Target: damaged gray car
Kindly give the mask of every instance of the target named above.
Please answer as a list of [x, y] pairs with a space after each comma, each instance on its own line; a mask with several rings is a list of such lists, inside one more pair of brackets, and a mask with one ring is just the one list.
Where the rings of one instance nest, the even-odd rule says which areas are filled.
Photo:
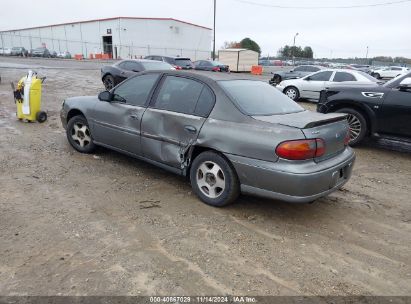
[[202, 201], [213, 206], [224, 206], [235, 201], [240, 193], [244, 193], [292, 202], [306, 203], [327, 195], [341, 187], [350, 178], [355, 158], [354, 152], [348, 145], [349, 139], [348, 124], [344, 114], [321, 114], [305, 110], [273, 87], [262, 81], [246, 79], [242, 76], [176, 71], [151, 71], [141, 73], [128, 79], [111, 90], [100, 93], [98, 97], [78, 97], [66, 99], [63, 104], [60, 116], [70, 144], [79, 152], [90, 153], [98, 146], [103, 146], [143, 160], [189, 178], [193, 190]]

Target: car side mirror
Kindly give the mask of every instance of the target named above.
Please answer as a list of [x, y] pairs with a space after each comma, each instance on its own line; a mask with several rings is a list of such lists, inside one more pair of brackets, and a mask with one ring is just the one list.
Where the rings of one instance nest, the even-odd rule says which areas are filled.
[[411, 90], [411, 77], [406, 77], [408, 78], [403, 79], [399, 85], [399, 89], [402, 90]]
[[133, 69], [132, 71], [137, 73], [141, 71]]
[[100, 93], [99, 92], [98, 99], [101, 101], [111, 102], [113, 98], [113, 94], [108, 91], [104, 91]]
[[312, 79], [310, 77], [306, 77], [305, 79], [304, 77], [304, 80], [309, 81]]

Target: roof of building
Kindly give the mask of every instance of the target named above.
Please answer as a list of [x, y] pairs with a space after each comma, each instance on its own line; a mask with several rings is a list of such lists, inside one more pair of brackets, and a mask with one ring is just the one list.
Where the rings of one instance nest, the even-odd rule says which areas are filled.
[[47, 25], [31, 27], [26, 28], [14, 29], [0, 31], [0, 32], [4, 32], [17, 31], [33, 29], [51, 27], [57, 26], [68, 25], [83, 23], [87, 23], [101, 21], [106, 21], [120, 19], [127, 19], [148, 20], [152, 20], [169, 21], [173, 21], [198, 27], [209, 30], [213, 30], [212, 29], [207, 27], [188, 22], [172, 18], [162, 18], [140, 17], [129, 17], [120, 16], [116, 17], [106, 18], [79, 21], [63, 23]]

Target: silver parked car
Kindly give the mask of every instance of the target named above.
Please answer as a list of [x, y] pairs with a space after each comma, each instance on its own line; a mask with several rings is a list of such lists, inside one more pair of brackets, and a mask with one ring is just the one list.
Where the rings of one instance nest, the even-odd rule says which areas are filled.
[[170, 71], [146, 71], [129, 78], [111, 90], [102, 92], [98, 96], [68, 98], [62, 103], [61, 118], [69, 143], [79, 152], [90, 153], [99, 145], [139, 158], [181, 175], [189, 177], [193, 190], [202, 201], [213, 206], [224, 206], [236, 200], [240, 192], [293, 202], [310, 202], [340, 188], [350, 178], [355, 158], [353, 150], [348, 146], [349, 136], [348, 124], [344, 114], [322, 114], [305, 110], [267, 83], [256, 80], [244, 79], [224, 73], [204, 74], [196, 72]]
[[299, 79], [295, 79], [285, 80], [276, 86], [276, 88], [285, 94], [294, 101], [298, 101], [300, 98], [304, 98], [318, 101], [320, 96], [320, 92], [330, 86], [338, 84], [353, 85], [364, 85], [375, 84], [379, 81], [377, 79], [361, 71], [349, 70], [340, 70], [326, 69], [309, 75]]

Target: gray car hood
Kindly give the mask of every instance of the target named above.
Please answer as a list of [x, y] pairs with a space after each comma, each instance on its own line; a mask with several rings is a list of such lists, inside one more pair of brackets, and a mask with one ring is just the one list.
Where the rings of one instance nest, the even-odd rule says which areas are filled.
[[310, 111], [306, 110], [301, 112], [277, 115], [261, 116], [251, 116], [257, 120], [275, 124], [279, 124], [283, 125], [302, 129], [306, 128], [310, 128], [321, 125], [345, 119], [345, 114], [336, 113], [324, 114]]

